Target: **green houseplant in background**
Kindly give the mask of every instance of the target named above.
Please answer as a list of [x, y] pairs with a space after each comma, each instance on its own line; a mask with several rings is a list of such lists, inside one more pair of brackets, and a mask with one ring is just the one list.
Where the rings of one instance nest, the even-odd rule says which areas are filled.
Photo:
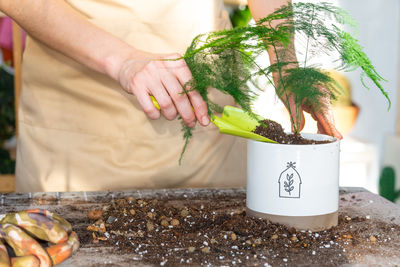
[[[335, 69], [342, 71], [352, 71], [360, 68], [362, 84], [367, 88], [366, 77], [378, 88], [387, 99], [390, 107], [390, 100], [381, 83], [385, 81], [377, 72], [355, 37], [342, 29], [345, 25], [355, 28], [355, 23], [347, 12], [329, 3], [297, 3], [283, 6], [254, 25], [242, 26], [227, 30], [200, 35], [195, 38], [183, 57], [191, 70], [194, 78], [188, 83], [190, 90], [195, 90], [200, 93], [207, 104], [209, 116], [221, 112], [222, 108], [208, 98], [208, 88], [215, 88], [225, 94], [232, 96], [237, 105], [251, 116], [257, 118], [251, 109], [252, 102], [258, 94], [250, 89], [249, 84], [253, 84], [260, 89], [256, 82], [259, 76], [267, 77], [269, 81], [274, 87], [277, 94], [289, 109], [288, 96], [294, 95], [295, 110], [289, 110], [295, 134], [300, 134], [300, 110], [303, 105], [313, 106], [315, 112], [321, 112], [326, 108], [326, 104], [320, 99], [327, 98], [333, 100], [340, 94], [341, 88], [320, 65], [313, 65], [309, 63], [311, 58], [317, 58], [322, 54], [329, 55], [337, 65]], [[267, 67], [260, 66], [257, 62], [257, 58], [266, 51], [267, 46], [275, 54], [276, 62]], [[297, 59], [293, 49], [283, 49], [293, 46], [293, 33], [303, 41], [296, 48], [298, 52]], [[183, 151], [192, 135], [192, 129], [183, 125], [185, 144]], [[331, 25], [326, 25], [327, 18], [332, 20]], [[275, 84], [271, 75], [275, 74]]]
[[1, 67], [0, 68], [0, 145], [0, 174], [15, 174], [15, 162], [10, 156], [9, 151], [4, 149], [3, 145], [5, 141], [15, 135], [15, 120], [14, 97], [14, 87], [13, 76]]
[[234, 10], [230, 16], [230, 18], [233, 28], [239, 27], [243, 27], [248, 25], [252, 18], [252, 16], [250, 12], [249, 8], [246, 4], [246, 6], [239, 6], [235, 9]]
[[392, 202], [393, 202], [397, 201], [395, 200], [400, 197], [400, 190], [396, 190], [395, 183], [395, 177], [396, 179], [394, 167], [391, 167], [387, 166], [382, 169], [381, 175], [379, 179], [379, 194], [383, 197], [387, 199]]

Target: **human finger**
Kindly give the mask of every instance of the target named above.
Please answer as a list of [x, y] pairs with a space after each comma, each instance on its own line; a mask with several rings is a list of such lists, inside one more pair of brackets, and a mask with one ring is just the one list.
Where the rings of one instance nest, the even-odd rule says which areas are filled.
[[206, 103], [200, 94], [196, 91], [191, 91], [187, 84], [193, 78], [190, 70], [186, 63], [183, 59], [181, 59], [174, 62], [174, 67], [171, 69], [176, 76], [181, 85], [185, 90], [189, 99], [197, 120], [199, 121], [201, 125], [206, 126], [208, 125], [210, 121], [208, 115], [208, 111]]
[[167, 70], [161, 68], [160, 72], [161, 76], [161, 80], [164, 86], [168, 92], [175, 106], [183, 121], [186, 125], [190, 127], [194, 127], [196, 122], [196, 117], [192, 106], [190, 101], [188, 97], [184, 92], [182, 86], [175, 75]]
[[307, 107], [309, 113], [312, 115], [313, 119], [317, 121], [318, 132], [324, 134], [332, 136], [342, 140], [343, 137], [340, 132], [336, 129], [335, 124], [334, 118], [331, 105], [331, 94], [328, 89], [320, 85], [319, 88], [321, 95], [318, 100], [318, 103], [314, 103], [314, 105]]
[[205, 102], [200, 94], [196, 91], [189, 91], [188, 94], [189, 98], [197, 119], [203, 127], [204, 126], [208, 126], [210, 122], [210, 119], [208, 115], [208, 111], [206, 102]]
[[[175, 67], [172, 69], [182, 86], [186, 91], [194, 111], [197, 119], [203, 126], [207, 126], [210, 121], [208, 113], [207, 105], [200, 93], [196, 91], [191, 91], [191, 89], [188, 85], [188, 82], [192, 80], [193, 78], [192, 74], [184, 59], [180, 59], [175, 61], [174, 60]], [[178, 54], [170, 56], [173, 57], [177, 57], [180, 55]]]
[[147, 89], [144, 82], [144, 81], [141, 80], [145, 78], [143, 78], [138, 77], [133, 83], [132, 87], [132, 92], [136, 97], [137, 100], [142, 108], [143, 111], [149, 118], [154, 120], [159, 118], [160, 116], [160, 112], [154, 105], [152, 100], [150, 96], [150, 92]]
[[336, 129], [332, 110], [330, 100], [328, 95], [324, 96], [326, 97], [321, 97], [318, 106], [318, 108], [314, 106], [304, 106], [304, 108], [307, 112], [311, 114], [312, 118], [317, 122], [318, 133], [329, 135], [342, 140], [343, 137], [340, 132]]
[[339, 139], [343, 138], [342, 134], [336, 129], [334, 121], [333, 116], [326, 113], [312, 113], [313, 117], [317, 122], [318, 133], [329, 135]]
[[162, 62], [160, 61], [152, 61], [147, 65], [145, 69], [147, 77], [146, 81], [146, 85], [148, 89], [160, 105], [161, 112], [166, 119], [171, 120], [175, 119], [178, 112], [172, 98], [171, 94], [174, 95], [176, 90], [180, 90], [173, 88], [177, 85], [173, 81], [173, 77], [169, 77], [172, 75], [167, 72]]
[[33, 255], [37, 257], [40, 262], [40, 267], [51, 267], [51, 261], [47, 253], [38, 242], [18, 227], [11, 224], [4, 224], [0, 226], [0, 234], [5, 241], [11, 246], [17, 256], [24, 256]]

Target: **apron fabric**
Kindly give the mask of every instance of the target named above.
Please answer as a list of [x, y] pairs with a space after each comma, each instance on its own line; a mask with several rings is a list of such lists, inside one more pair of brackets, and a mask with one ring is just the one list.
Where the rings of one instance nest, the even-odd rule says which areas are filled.
[[[237, 138], [220, 134], [214, 124], [207, 127], [197, 126], [180, 166], [178, 161], [184, 142], [179, 120], [169, 121], [163, 118], [154, 121], [148, 119], [133, 96], [124, 92], [118, 84], [107, 76], [98, 73], [64, 56], [29, 37], [23, 61], [23, 83], [19, 111], [19, 133], [17, 149], [16, 191], [22, 192], [43, 191], [72, 191], [117, 190], [140, 188], [203, 187], [230, 187], [243, 186], [245, 181], [245, 142]], [[219, 0], [170, 0], [166, 1], [152, 0], [67, 0], [69, 4], [94, 24], [139, 49], [155, 53], [184, 53], [193, 38], [198, 34], [229, 27], [229, 19]], [[232, 104], [231, 98], [213, 92], [213, 99], [221, 105]]]

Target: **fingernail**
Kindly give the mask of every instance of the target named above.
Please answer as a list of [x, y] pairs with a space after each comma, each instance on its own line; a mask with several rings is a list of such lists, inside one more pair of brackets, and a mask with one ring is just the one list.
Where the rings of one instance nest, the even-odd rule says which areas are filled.
[[210, 122], [208, 117], [207, 116], [203, 116], [202, 119], [202, 124], [205, 126], [207, 126], [209, 123]]
[[188, 126], [191, 128], [195, 127], [196, 123], [195, 122], [191, 122], [191, 124], [190, 122]]

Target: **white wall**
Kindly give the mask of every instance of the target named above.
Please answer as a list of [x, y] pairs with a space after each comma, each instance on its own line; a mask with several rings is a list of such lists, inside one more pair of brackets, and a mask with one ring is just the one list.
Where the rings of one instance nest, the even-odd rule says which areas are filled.
[[340, 0], [339, 5], [344, 9], [348, 11], [359, 24], [359, 31], [358, 38], [366, 53], [370, 58], [377, 70], [388, 82], [384, 83], [384, 87], [390, 96], [392, 103], [392, 108], [388, 111], [388, 104], [377, 88], [372, 85], [369, 91], [362, 87], [359, 76], [359, 72], [346, 73], [352, 84], [353, 99], [361, 108], [357, 122], [351, 133], [351, 135], [362, 140], [375, 144], [378, 148], [379, 158], [382, 158], [383, 153], [384, 139], [386, 135], [395, 133], [396, 129], [397, 103], [399, 63], [399, 43], [400, 21], [400, 2], [397, 0]]

